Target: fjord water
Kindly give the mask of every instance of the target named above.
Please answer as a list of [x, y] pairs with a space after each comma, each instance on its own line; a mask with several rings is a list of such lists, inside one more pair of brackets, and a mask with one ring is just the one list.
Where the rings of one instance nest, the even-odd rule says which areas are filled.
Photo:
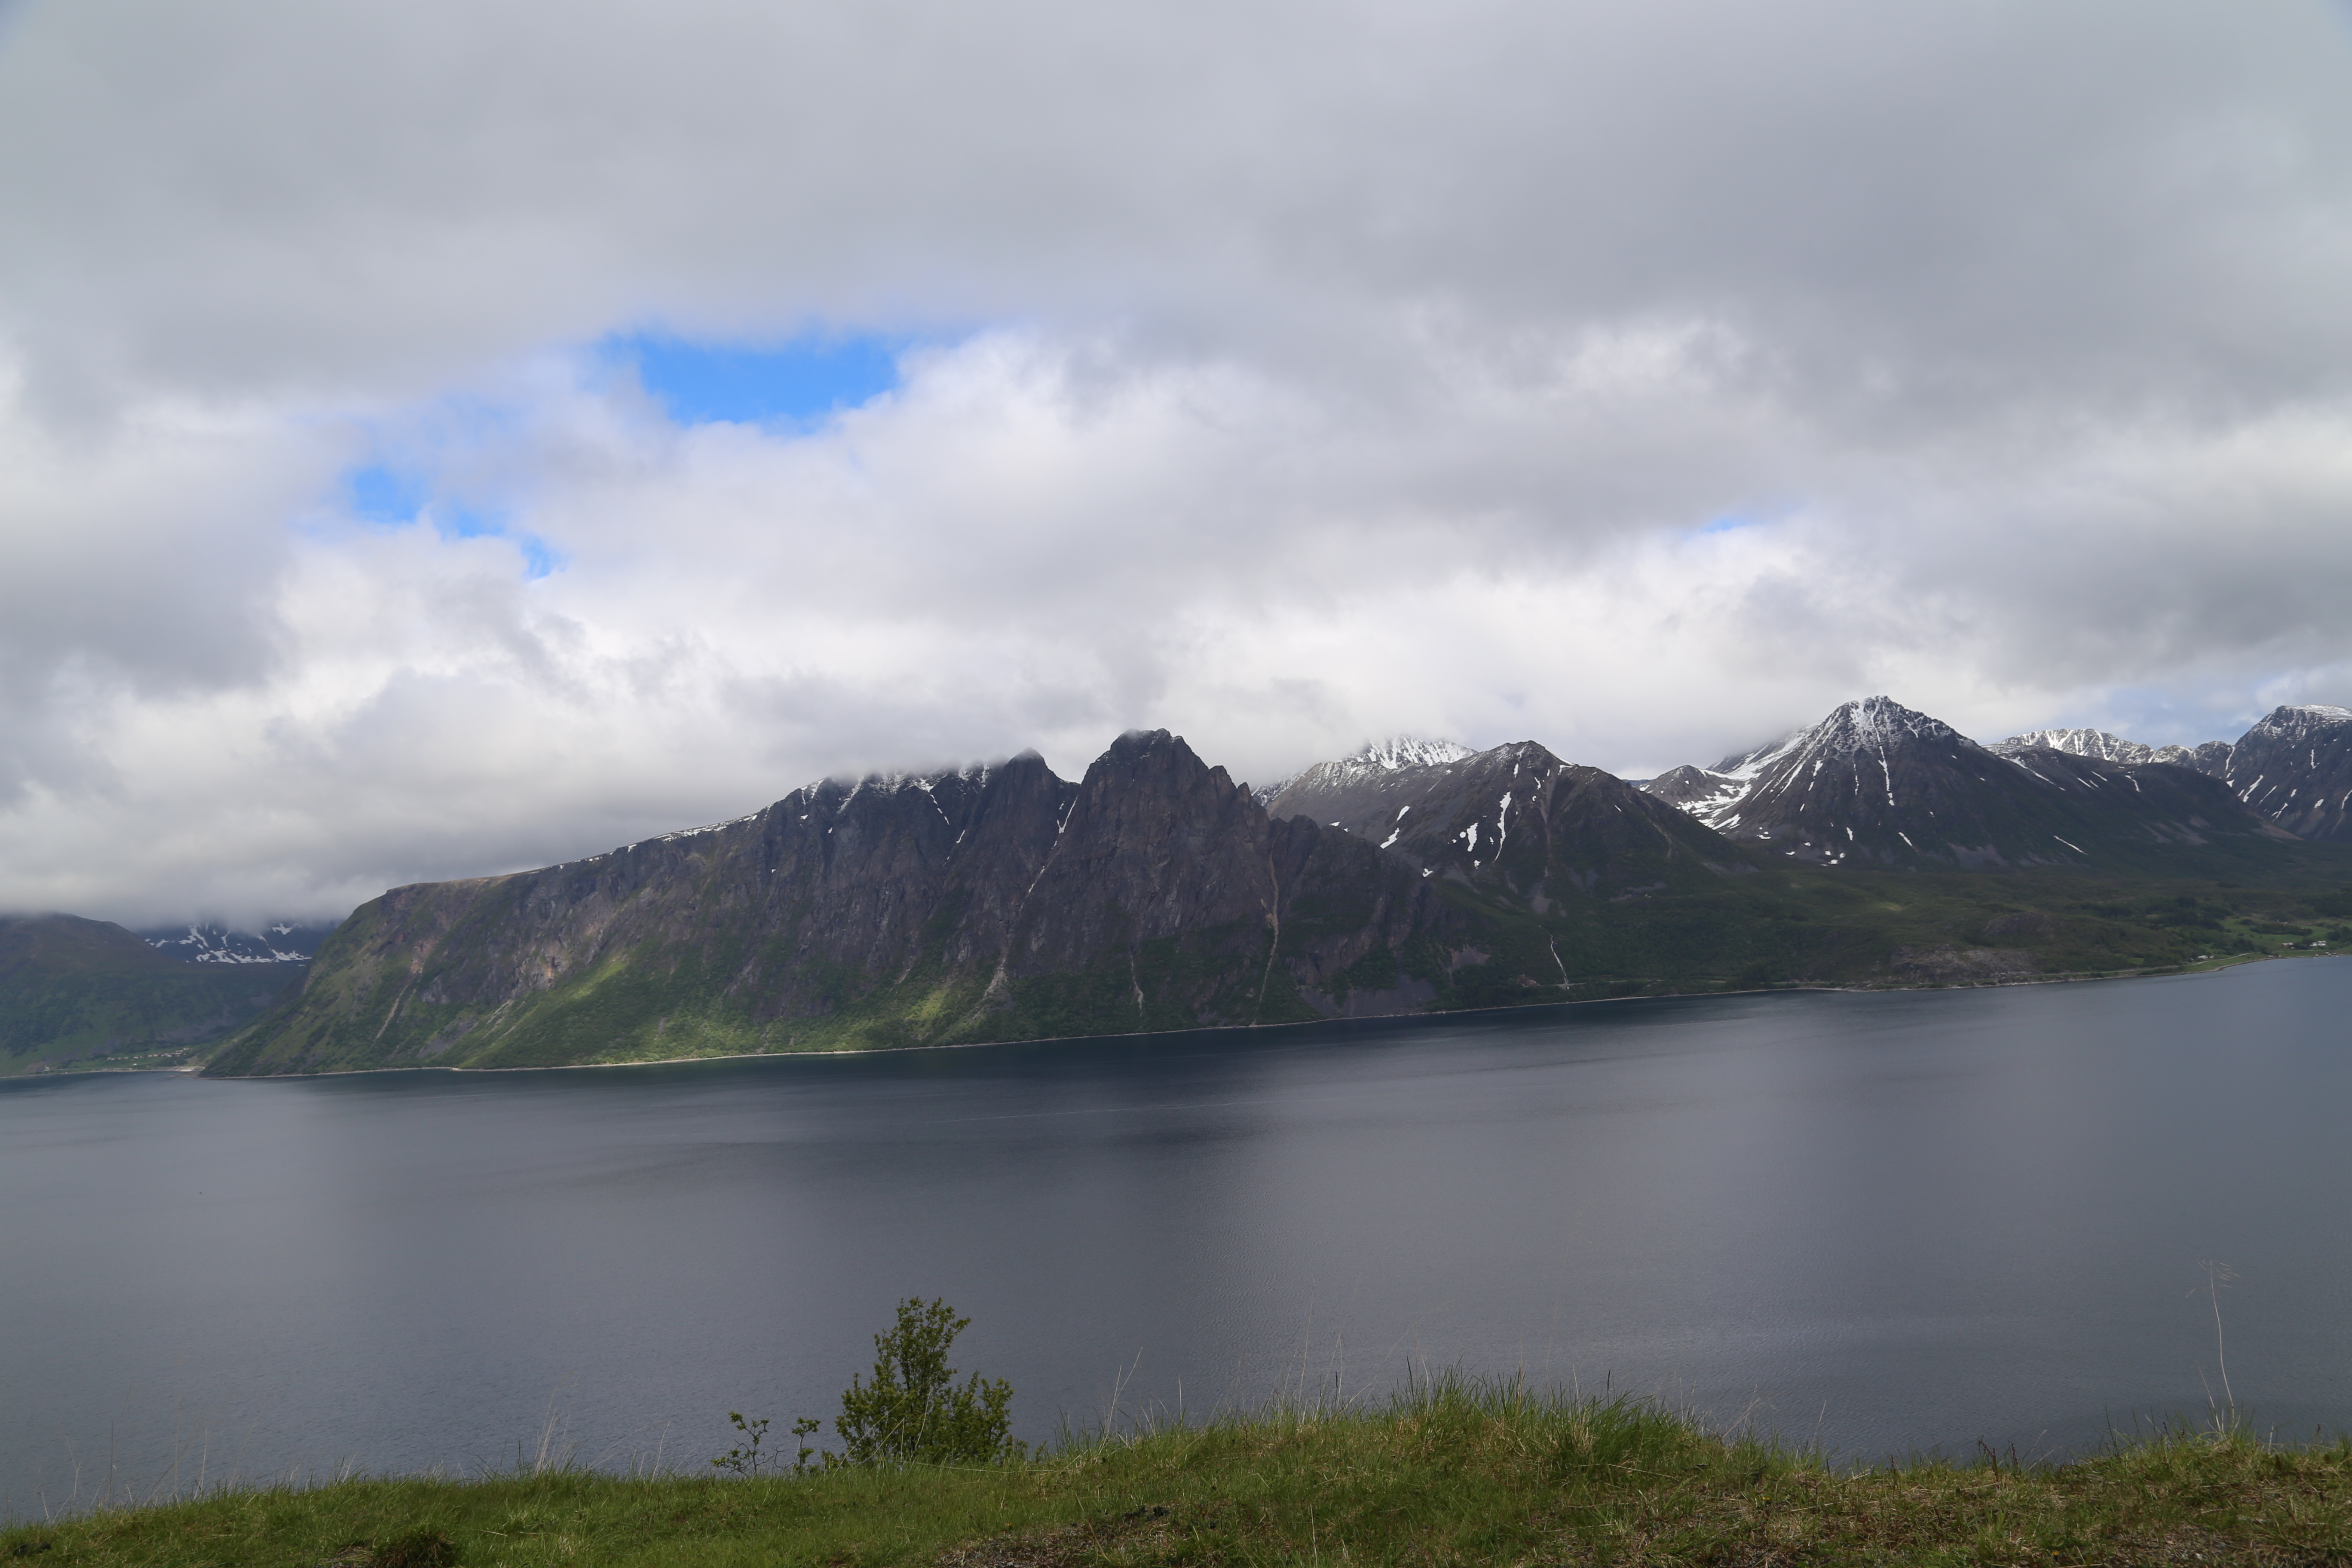
[[0, 1511], [84, 1501], [111, 1465], [118, 1487], [288, 1473], [510, 1464], [552, 1440], [589, 1464], [700, 1463], [726, 1445], [725, 1414], [826, 1414], [902, 1295], [944, 1295], [973, 1318], [959, 1362], [1013, 1380], [1024, 1435], [1099, 1421], [1107, 1409], [1258, 1404], [1282, 1388], [1356, 1394], [1448, 1366], [1644, 1394], [1863, 1458], [1990, 1444], [2030, 1456], [2084, 1447], [2144, 1417], [2203, 1416], [2222, 1391], [2206, 1261], [2236, 1270], [2218, 1299], [2237, 1405], [2289, 1434], [2352, 1425], [2352, 1206], [2345, 1199], [2352, 1045], [2352, 963], [2313, 958], [2199, 977], [1979, 991], [1786, 994], [1610, 1004], [1405, 1023], [615, 1069], [217, 1082], [152, 1075], [13, 1082], [0, 1091], [0, 1363], [5, 1363]]

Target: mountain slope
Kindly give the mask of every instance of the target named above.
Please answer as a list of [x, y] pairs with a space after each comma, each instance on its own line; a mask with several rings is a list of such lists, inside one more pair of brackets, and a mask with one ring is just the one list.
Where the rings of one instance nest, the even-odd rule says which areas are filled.
[[[2155, 749], [2095, 730], [2035, 731], [1995, 744], [1989, 749], [2007, 756], [2032, 748], [2049, 749], [2110, 762], [2174, 763], [2227, 782], [2232, 793], [2255, 814], [2305, 840], [2328, 840], [2352, 837], [2352, 710], [2326, 705], [2282, 705], [2258, 721], [2236, 742], [2209, 742], [2193, 748], [2173, 745]], [[1692, 784], [1678, 784], [1685, 797], [1695, 798], [1703, 792]]]
[[2201, 743], [2193, 748], [2174, 744], [2156, 748], [2150, 760], [2184, 766], [2216, 778], [2226, 777], [2232, 747], [2230, 742], [2215, 741]]
[[2313, 840], [2352, 841], [2352, 710], [2326, 705], [2280, 706], [2251, 728], [2230, 751], [2226, 777], [2230, 787], [2251, 809], [2301, 837]]
[[1438, 996], [1465, 917], [1430, 897], [1411, 868], [1345, 835], [1305, 822], [1273, 823], [1244, 789], [1163, 731], [1122, 736], [1077, 784], [1057, 779], [1034, 752], [992, 768], [813, 785], [747, 817], [530, 873], [395, 889], [361, 910], [330, 938], [306, 989], [233, 1045], [211, 1070], [247, 1073], [422, 1063], [488, 1066], [979, 1040], [1303, 1019], [1352, 1012], [1408, 1010]]
[[2131, 763], [2158, 762], [2179, 765], [2218, 778], [2226, 776], [2232, 746], [2229, 742], [2208, 742], [2192, 748], [2173, 743], [2155, 748], [2095, 729], [2034, 731], [1991, 744], [1988, 749], [2004, 754], [2013, 751], [2037, 748], [2064, 752], [2102, 761]]
[[1559, 899], [1578, 894], [1611, 895], [1722, 875], [1749, 863], [1748, 857], [1688, 816], [1603, 771], [1564, 762], [1538, 743], [1519, 742], [1445, 760], [1367, 771], [1344, 771], [1327, 763], [1307, 773], [1269, 804], [1276, 816], [1301, 815], [1346, 830], [1405, 858], [1427, 874], [1528, 901], [1539, 912]]
[[299, 971], [292, 967], [202, 969], [166, 957], [119, 925], [62, 914], [0, 920], [0, 1076], [50, 1070], [203, 1045], [247, 1022], [269, 1005]]

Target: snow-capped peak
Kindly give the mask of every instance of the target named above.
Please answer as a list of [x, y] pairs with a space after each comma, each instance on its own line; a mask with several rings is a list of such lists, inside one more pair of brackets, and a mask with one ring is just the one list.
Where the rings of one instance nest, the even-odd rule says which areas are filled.
[[283, 920], [265, 923], [257, 931], [236, 931], [211, 921], [195, 921], [186, 926], [145, 930], [136, 933], [157, 950], [182, 962], [201, 964], [246, 964], [308, 962], [332, 922], [303, 925]]
[[1846, 702], [1797, 740], [1803, 749], [1822, 751], [1832, 756], [1845, 756], [1860, 751], [1883, 752], [1909, 739], [1945, 742], [1964, 738], [1940, 721], [1905, 707], [1884, 695]]
[[1464, 760], [1477, 753], [1466, 745], [1447, 739], [1424, 739], [1403, 733], [1380, 740], [1370, 741], [1357, 752], [1340, 760], [1344, 763], [1364, 764], [1390, 772], [1403, 767], [1435, 765]]
[[2046, 748], [2104, 761], [2132, 763], [2145, 763], [2155, 759], [2154, 748], [2092, 728], [2037, 730], [2012, 736], [1996, 744], [1998, 748]]
[[1868, 755], [1876, 759], [1883, 772], [1887, 752], [1909, 741], [1976, 746], [1940, 721], [1905, 707], [1883, 695], [1844, 702], [1820, 722], [1745, 752], [1730, 755], [1711, 769], [1680, 768], [1652, 781], [1644, 789], [1721, 831], [1736, 827], [1751, 793], [1808, 768], [1817, 773], [1823, 765]]
[[1252, 791], [1261, 805], [1268, 805], [1292, 787], [1311, 785], [1315, 789], [1340, 789], [1360, 784], [1404, 769], [1447, 765], [1480, 754], [1458, 742], [1400, 734], [1369, 742], [1346, 757], [1321, 763]]
[[2270, 740], [2302, 742], [2352, 721], [2352, 710], [2326, 704], [2287, 704], [2277, 707], [2254, 723], [2239, 742]]

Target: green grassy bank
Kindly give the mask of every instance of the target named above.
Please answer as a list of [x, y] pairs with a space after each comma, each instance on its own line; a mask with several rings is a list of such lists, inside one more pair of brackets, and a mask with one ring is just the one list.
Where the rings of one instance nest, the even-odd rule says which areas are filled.
[[2018, 1464], [2011, 1456], [1873, 1468], [1843, 1468], [1759, 1441], [1720, 1437], [1652, 1406], [1454, 1384], [1373, 1406], [1264, 1415], [1064, 1446], [1022, 1462], [978, 1468], [836, 1469], [803, 1476], [616, 1478], [576, 1471], [455, 1480], [353, 1480], [310, 1489], [245, 1490], [0, 1531], [0, 1561], [64, 1564], [244, 1565], [642, 1564], [687, 1565], [940, 1563], [946, 1568], [1182, 1563], [2317, 1563], [2352, 1561], [2352, 1444], [2280, 1447], [2245, 1429], [2158, 1432], [2062, 1468]]

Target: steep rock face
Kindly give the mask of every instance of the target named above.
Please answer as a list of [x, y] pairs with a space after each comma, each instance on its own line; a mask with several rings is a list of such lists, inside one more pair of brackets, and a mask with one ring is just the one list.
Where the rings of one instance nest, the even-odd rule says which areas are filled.
[[2230, 751], [2226, 776], [2230, 789], [2252, 809], [2302, 838], [2318, 840], [2352, 840], [2352, 710], [2326, 705], [2281, 706], [2252, 726]]
[[2033, 731], [2006, 739], [1989, 749], [2000, 752], [2014, 749], [2040, 748], [2064, 752], [2102, 761], [2140, 763], [2156, 760], [2153, 749], [2140, 742], [2126, 740], [2105, 731], [2089, 729]]
[[1880, 696], [1843, 705], [1817, 726], [1708, 771], [1720, 787], [1687, 790], [1685, 809], [1733, 839], [1805, 863], [1990, 867], [2116, 863], [2161, 848], [2259, 836], [2262, 826], [2201, 774], [2167, 764], [2116, 763], [2044, 747], [2009, 745], [1989, 750], [1927, 715]]
[[1748, 867], [1748, 857], [1668, 804], [1601, 770], [1567, 763], [1535, 742], [1517, 742], [1448, 761], [1349, 774], [1324, 774], [1313, 769], [1273, 801], [1276, 815], [1297, 813], [1346, 830], [1406, 858], [1428, 874], [1528, 901], [1540, 912], [1566, 896], [1663, 888]]
[[1009, 973], [1058, 973], [1108, 942], [1133, 944], [1215, 928], [1244, 927], [1253, 942], [1276, 929], [1281, 898], [1267, 815], [1219, 768], [1206, 767], [1184, 744], [1162, 731], [1125, 735], [1090, 767], [1069, 814], [1023, 904], [1024, 917], [1005, 961]]
[[665, 837], [531, 873], [394, 889], [355, 913], [329, 941], [305, 990], [232, 1046], [214, 1072], [294, 1071], [408, 1063], [504, 1065], [987, 1039], [1281, 1020], [1365, 1010], [1384, 992], [1398, 1009], [1418, 1005], [1398, 967], [1458, 936], [1459, 915], [1431, 901], [1409, 867], [1312, 824], [1273, 824], [1245, 791], [1163, 731], [1125, 735], [1075, 784], [1057, 779], [1034, 752], [992, 768], [819, 783], [738, 821]]

